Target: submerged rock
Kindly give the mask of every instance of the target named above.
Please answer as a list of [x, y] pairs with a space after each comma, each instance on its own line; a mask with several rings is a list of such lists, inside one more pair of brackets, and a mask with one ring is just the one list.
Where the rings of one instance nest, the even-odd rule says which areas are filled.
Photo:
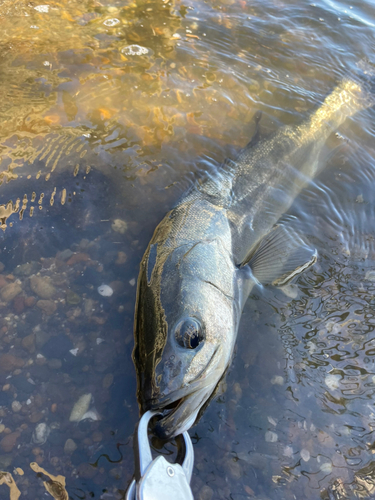
[[99, 294], [105, 297], [109, 297], [113, 295], [113, 289], [108, 285], [103, 284], [97, 288]]
[[74, 405], [70, 415], [69, 420], [72, 422], [77, 422], [81, 421], [88, 410], [91, 402], [92, 395], [93, 394], [89, 393], [81, 396], [78, 400]]
[[128, 226], [127, 227], [127, 223], [124, 220], [120, 219], [116, 219], [112, 222], [111, 226], [112, 230], [121, 234], [125, 234], [126, 231]]
[[7, 453], [11, 451], [14, 447], [15, 446], [17, 441], [21, 434], [18, 430], [9, 434], [4, 437], [0, 442], [0, 446], [3, 451]]
[[53, 286], [49, 277], [42, 277], [34, 275], [30, 277], [30, 286], [33, 292], [37, 295], [42, 299], [50, 299], [54, 296], [56, 292], [56, 288]]
[[69, 305], [78, 305], [81, 301], [81, 297], [77, 294], [71, 290], [68, 290], [66, 294], [66, 300]]
[[13, 282], [8, 284], [1, 289], [1, 299], [5, 302], [9, 302], [15, 298], [18, 294], [22, 292], [22, 288], [21, 287], [17, 282]]
[[0, 356], [0, 371], [4, 373], [10, 372], [18, 368], [20, 368], [25, 365], [24, 364], [24, 360], [20, 358], [16, 357], [11, 354], [4, 354]]
[[33, 443], [42, 445], [46, 442], [50, 433], [50, 429], [46, 423], [41, 423], [36, 426], [36, 427], [32, 435], [32, 441]]
[[22, 276], [26, 277], [36, 273], [40, 271], [41, 267], [42, 267], [40, 263], [35, 261], [31, 261], [24, 264], [19, 265], [14, 269], [13, 274], [16, 276]]
[[67, 439], [64, 446], [64, 450], [65, 454], [72, 454], [77, 448], [77, 446], [75, 442], [70, 438], [68, 439]]
[[38, 300], [36, 304], [46, 315], [50, 315], [54, 314], [57, 308], [57, 307], [54, 301], [50, 300]]

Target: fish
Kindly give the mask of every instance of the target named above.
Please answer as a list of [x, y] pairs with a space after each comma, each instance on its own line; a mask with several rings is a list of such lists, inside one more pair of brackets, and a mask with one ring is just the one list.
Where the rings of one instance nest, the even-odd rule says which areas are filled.
[[279, 222], [299, 193], [323, 169], [322, 150], [329, 136], [349, 117], [374, 105], [374, 71], [368, 62], [360, 61], [358, 73], [342, 79], [320, 106], [299, 125], [282, 127], [268, 138], [252, 140], [239, 154], [235, 160], [226, 160], [216, 173], [196, 182], [166, 215], [157, 227], [141, 261], [138, 279], [134, 321], [134, 340], [133, 360], [137, 376], [137, 397], [141, 413], [151, 409], [162, 413], [155, 426], [154, 432], [163, 439], [170, 439], [191, 428], [209, 401], [231, 362], [243, 307], [255, 286], [282, 286], [313, 266], [318, 257], [316, 249], [286, 223]]

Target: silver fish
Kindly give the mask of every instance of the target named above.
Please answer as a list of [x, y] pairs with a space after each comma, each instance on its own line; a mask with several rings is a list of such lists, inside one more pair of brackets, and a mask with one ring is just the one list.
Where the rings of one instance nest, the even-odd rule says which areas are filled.
[[137, 394], [142, 414], [149, 409], [165, 410], [163, 418], [157, 424], [156, 431], [161, 437], [170, 438], [179, 434], [191, 427], [228, 367], [232, 356], [243, 306], [255, 285], [264, 284], [283, 285], [316, 262], [318, 252], [288, 227], [277, 223], [301, 190], [321, 169], [320, 153], [329, 135], [349, 117], [374, 104], [369, 71], [365, 64], [362, 69], [365, 76], [364, 80], [347, 78], [340, 83], [317, 110], [299, 126], [282, 128], [272, 137], [245, 148], [236, 161], [226, 161], [216, 176], [199, 183], [169, 212], [157, 227], [141, 262], [137, 290], [135, 317], [135, 345], [133, 357], [137, 372], [138, 386]]

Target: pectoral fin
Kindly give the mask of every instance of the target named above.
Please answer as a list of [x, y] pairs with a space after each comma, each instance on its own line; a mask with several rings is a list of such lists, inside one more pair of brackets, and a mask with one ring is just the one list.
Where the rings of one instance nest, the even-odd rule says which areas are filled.
[[264, 237], [256, 248], [252, 250], [239, 266], [249, 265], [255, 278], [262, 284], [271, 284], [275, 286], [283, 286], [296, 276], [312, 266], [317, 261], [317, 251], [308, 246], [297, 233], [282, 226], [276, 226], [273, 230]]

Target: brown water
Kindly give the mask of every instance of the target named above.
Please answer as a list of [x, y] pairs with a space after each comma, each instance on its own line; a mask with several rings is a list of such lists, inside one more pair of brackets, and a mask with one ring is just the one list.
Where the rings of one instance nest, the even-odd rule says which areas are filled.
[[[373, 55], [375, 18], [372, 2], [232, 1], [78, 1], [46, 3], [0, 0], [0, 146], [1, 178], [0, 371], [0, 468], [0, 498], [53, 498], [120, 500], [133, 474], [132, 430], [138, 418], [134, 370], [131, 359], [133, 310], [139, 262], [156, 225], [200, 173], [215, 169], [247, 143], [254, 129], [253, 115], [262, 110], [261, 135], [266, 136], [283, 124], [296, 124], [319, 104], [343, 74], [354, 71], [356, 61]], [[371, 498], [375, 491], [374, 427], [375, 360], [374, 141], [373, 109], [349, 119], [327, 146], [345, 145], [327, 159], [324, 173], [301, 194], [286, 217], [315, 244], [319, 253], [318, 264], [295, 284], [279, 291], [272, 288], [256, 289], [245, 307], [233, 363], [219, 391], [192, 433], [196, 461], [191, 485], [196, 499], [270, 499]], [[112, 296], [99, 295], [98, 286], [111, 286]], [[161, 450], [166, 454], [174, 452], [172, 443]]]

